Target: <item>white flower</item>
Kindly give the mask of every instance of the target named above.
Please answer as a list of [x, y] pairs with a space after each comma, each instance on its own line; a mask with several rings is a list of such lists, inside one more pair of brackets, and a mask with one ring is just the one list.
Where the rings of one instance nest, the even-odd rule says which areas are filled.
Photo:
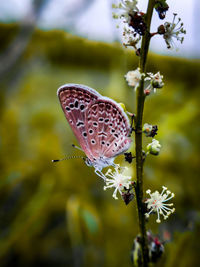
[[122, 0], [120, 1], [122, 2], [117, 5], [113, 4], [112, 6], [113, 8], [121, 10], [121, 13], [119, 15], [115, 13], [113, 13], [113, 18], [121, 18], [125, 19], [124, 23], [125, 22], [129, 23], [130, 19], [130, 15], [133, 16], [134, 16], [135, 12], [139, 11], [138, 6], [137, 8], [138, 1], [136, 0]]
[[154, 89], [157, 88], [162, 88], [164, 86], [163, 79], [163, 75], [160, 74], [160, 72], [158, 72], [155, 74], [154, 74], [150, 72], [151, 73], [147, 73], [147, 75], [148, 75], [152, 85]]
[[152, 194], [150, 189], [145, 192], [150, 195], [150, 198], [145, 201], [147, 203], [147, 207], [149, 211], [149, 212], [145, 214], [147, 219], [152, 212], [157, 212], [157, 217], [158, 215], [156, 222], [159, 223], [161, 222], [160, 217], [160, 215], [163, 215], [164, 219], [167, 219], [171, 213], [175, 212], [175, 208], [169, 208], [173, 206], [173, 203], [164, 203], [166, 202], [173, 198], [176, 195], [167, 189], [164, 185], [161, 194], [157, 191], [156, 191], [153, 193]]
[[141, 79], [142, 75], [140, 72], [140, 70], [138, 67], [137, 69], [133, 71], [129, 71], [125, 76], [127, 82], [129, 86], [133, 86], [133, 87], [137, 88]]
[[104, 186], [104, 190], [106, 190], [108, 188], [115, 188], [114, 192], [113, 193], [113, 198], [118, 199], [117, 196], [117, 190], [122, 196], [122, 191], [124, 188], [129, 189], [129, 187], [131, 184], [131, 176], [121, 174], [128, 169], [127, 167], [123, 167], [123, 169], [121, 169], [121, 173], [119, 166], [117, 166], [114, 171], [113, 173], [111, 169], [109, 169], [105, 175], [106, 177], [106, 181], [105, 179], [106, 186]]
[[141, 36], [139, 34], [135, 33], [136, 32], [132, 30], [126, 26], [125, 26], [123, 30], [123, 45], [126, 47], [130, 46], [134, 48], [137, 52], [138, 48], [137, 50], [137, 45], [141, 39]]
[[183, 27], [183, 23], [179, 24], [181, 20], [182, 19], [178, 18], [178, 22], [176, 24], [175, 22], [175, 18], [177, 14], [174, 14], [174, 17], [172, 23], [166, 22], [164, 24], [164, 32], [165, 30], [163, 37], [164, 38], [167, 45], [168, 50], [169, 49], [173, 48], [173, 46], [175, 46], [173, 39], [174, 38], [181, 42], [182, 43], [184, 39], [184, 37], [179, 35], [182, 34], [186, 34], [186, 32]]
[[148, 91], [151, 92], [153, 88], [154, 92], [155, 92], [157, 88], [162, 88], [164, 86], [163, 79], [163, 75], [160, 74], [160, 72], [158, 72], [155, 74], [154, 74], [150, 72], [149, 72], [145, 78], [144, 81], [147, 81], [151, 83], [146, 87], [145, 91], [146, 90], [150, 90]]
[[158, 140], [154, 139], [151, 141], [153, 142], [147, 145], [147, 149], [150, 154], [157, 155], [161, 152], [160, 151], [161, 146]]

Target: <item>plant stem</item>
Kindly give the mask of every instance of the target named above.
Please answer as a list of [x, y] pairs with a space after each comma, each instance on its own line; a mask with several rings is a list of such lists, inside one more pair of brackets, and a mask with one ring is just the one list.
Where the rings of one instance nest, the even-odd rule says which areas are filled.
[[[137, 182], [135, 190], [136, 194], [138, 212], [139, 222], [139, 227], [141, 239], [142, 261], [142, 266], [147, 267], [148, 265], [148, 259], [149, 257], [147, 239], [145, 221], [145, 213], [143, 199], [143, 161], [144, 163], [142, 148], [142, 125], [144, 105], [145, 98], [144, 91], [144, 77], [142, 77], [139, 87], [137, 88], [136, 103], [136, 108], [135, 133], [135, 143], [136, 165], [136, 172]], [[141, 73], [145, 73], [147, 57], [149, 48], [150, 38], [151, 40], [150, 31], [150, 27], [153, 10], [155, 4], [155, 0], [149, 0], [146, 16], [145, 20], [147, 28], [145, 34], [142, 39], [142, 42], [140, 54], [139, 68]]]

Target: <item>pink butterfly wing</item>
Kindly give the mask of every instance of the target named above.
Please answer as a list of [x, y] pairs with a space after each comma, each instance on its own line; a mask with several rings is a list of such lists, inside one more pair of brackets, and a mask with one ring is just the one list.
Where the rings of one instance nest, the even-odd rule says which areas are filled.
[[102, 157], [107, 158], [111, 158], [116, 156], [122, 153], [130, 148], [131, 140], [128, 136], [130, 132], [130, 124], [127, 116], [121, 107], [113, 100], [106, 97], [101, 97], [89, 106], [86, 115], [87, 120], [88, 136], [88, 144], [95, 158], [99, 158]]
[[90, 160], [97, 163], [99, 159], [113, 158], [127, 150], [130, 146], [131, 140], [128, 136], [130, 132], [130, 124], [127, 116], [121, 107], [112, 99], [102, 96], [97, 92], [95, 90], [83, 85], [73, 84], [66, 84], [58, 89], [58, 96], [66, 118], [70, 125], [82, 149]]
[[89, 158], [92, 160], [93, 156], [88, 143], [88, 135], [86, 127], [86, 117], [85, 115], [87, 111], [89, 106], [97, 100], [101, 95], [94, 90], [90, 88], [83, 85], [75, 84], [67, 84], [60, 87], [57, 92], [62, 108], [66, 118], [70, 125], [81, 147]]

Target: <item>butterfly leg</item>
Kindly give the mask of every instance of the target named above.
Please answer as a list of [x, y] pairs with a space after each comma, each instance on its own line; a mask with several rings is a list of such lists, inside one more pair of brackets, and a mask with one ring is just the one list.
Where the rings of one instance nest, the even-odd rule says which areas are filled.
[[122, 170], [122, 173], [125, 169], [125, 167], [121, 166], [118, 164], [113, 163], [112, 165], [115, 169]]
[[95, 173], [105, 181], [106, 179], [106, 177], [100, 170], [96, 169], [95, 168]]

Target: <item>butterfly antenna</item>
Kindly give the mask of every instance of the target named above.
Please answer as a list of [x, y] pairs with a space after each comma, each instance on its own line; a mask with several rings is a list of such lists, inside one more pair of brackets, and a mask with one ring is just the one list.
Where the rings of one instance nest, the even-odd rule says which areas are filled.
[[84, 152], [81, 148], [73, 144], [72, 143], [72, 147], [73, 147], [83, 152]]
[[85, 157], [81, 156], [67, 156], [67, 157], [60, 159], [58, 159], [52, 160], [53, 163], [62, 161], [70, 159], [74, 159], [81, 158], [84, 160], [85, 160]]

